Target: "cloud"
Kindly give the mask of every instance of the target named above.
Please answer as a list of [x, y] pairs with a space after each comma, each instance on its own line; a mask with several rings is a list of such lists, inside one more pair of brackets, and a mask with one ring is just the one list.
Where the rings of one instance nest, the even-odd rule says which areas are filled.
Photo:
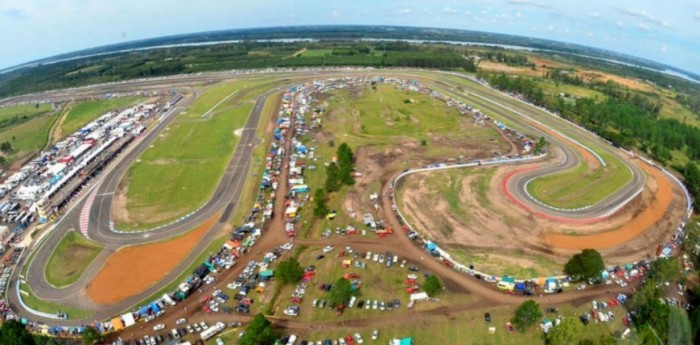
[[545, 29], [549, 31], [553, 31], [555, 28], [556, 27], [552, 24], [549, 24]]
[[620, 8], [616, 8], [616, 10], [626, 15], [640, 19], [648, 23], [654, 24], [666, 28], [671, 28], [671, 25], [667, 21], [656, 18], [645, 10], [626, 9]]
[[592, 32], [588, 32], [587, 31], [586, 36], [591, 37], [595, 37], [595, 34]]
[[665, 45], [662, 45], [660, 49], [660, 52], [663, 53], [667, 53], [668, 49], [669, 48]]
[[590, 17], [597, 18], [601, 17], [601, 14], [597, 12], [593, 12], [588, 14]]
[[408, 14], [412, 12], [412, 9], [408, 8], [406, 8], [398, 10], [398, 13], [401, 14]]
[[551, 8], [551, 6], [549, 5], [531, 1], [532, 0], [507, 0], [507, 3], [512, 5], [516, 5], [529, 6], [540, 8]]
[[700, 11], [694, 13], [694, 18], [698, 20], [700, 20]]
[[453, 8], [449, 6], [447, 6], [442, 9], [442, 13], [453, 14], [460, 12], [458, 10]]
[[650, 32], [652, 31], [651, 27], [647, 24], [643, 23], [639, 23], [637, 27], [638, 28], [641, 30], [645, 31]]
[[521, 12], [517, 12], [515, 15], [516, 18], [520, 18], [524, 16], [523, 15]]
[[341, 14], [342, 13], [336, 10], [333, 10], [331, 14], [332, 18], [336, 18], [334, 19], [340, 18]]
[[621, 20], [617, 20], [619, 21], [616, 21], [615, 25], [620, 28], [624, 28], [626, 27], [625, 23]]

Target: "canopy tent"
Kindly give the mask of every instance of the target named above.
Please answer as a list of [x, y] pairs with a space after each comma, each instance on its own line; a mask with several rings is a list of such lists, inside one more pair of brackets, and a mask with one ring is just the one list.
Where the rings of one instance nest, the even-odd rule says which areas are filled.
[[126, 313], [121, 316], [121, 317], [124, 323], [125, 328], [126, 327], [129, 327], [135, 324], [136, 323], [132, 313]]
[[119, 331], [123, 329], [124, 329], [124, 324], [120, 317], [116, 317], [111, 320], [111, 321], [114, 331]]

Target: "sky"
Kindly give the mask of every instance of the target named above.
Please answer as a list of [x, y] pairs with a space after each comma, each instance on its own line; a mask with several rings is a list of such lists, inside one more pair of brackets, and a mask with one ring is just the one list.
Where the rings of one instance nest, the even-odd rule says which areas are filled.
[[625, 53], [700, 73], [700, 0], [477, 0], [463, 1], [421, 0], [204, 0], [200, 1], [160, 0], [0, 0], [0, 69], [59, 54], [103, 45], [163, 36], [215, 30], [274, 26], [347, 24], [396, 25], [465, 29], [527, 36], [580, 44]]

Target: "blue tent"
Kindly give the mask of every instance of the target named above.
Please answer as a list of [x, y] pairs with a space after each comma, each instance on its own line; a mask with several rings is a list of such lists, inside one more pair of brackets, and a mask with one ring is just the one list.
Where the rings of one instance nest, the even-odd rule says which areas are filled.
[[151, 308], [154, 313], [158, 313], [161, 310], [155, 302], [152, 302], [150, 305]]
[[143, 316], [141, 317], [148, 315], [149, 310], [149, 306], [144, 306], [140, 308], [139, 311], [140, 316]]
[[428, 242], [426, 246], [426, 249], [429, 251], [433, 251], [438, 247], [432, 242]]

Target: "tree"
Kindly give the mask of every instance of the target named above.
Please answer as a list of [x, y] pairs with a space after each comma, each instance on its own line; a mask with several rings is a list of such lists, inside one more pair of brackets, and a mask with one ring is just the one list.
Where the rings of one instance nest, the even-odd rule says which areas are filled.
[[691, 325], [685, 310], [676, 306], [672, 306], [669, 311], [668, 320], [668, 344], [681, 345], [688, 345], [692, 343], [693, 337], [691, 331]]
[[0, 144], [0, 151], [1, 151], [8, 154], [13, 152], [14, 150], [13, 146], [7, 141], [6, 141]]
[[534, 300], [527, 300], [520, 305], [515, 311], [514, 315], [511, 319], [511, 321], [519, 331], [523, 332], [527, 328], [537, 323], [542, 316], [543, 316], [539, 306]]
[[283, 284], [294, 284], [298, 282], [302, 278], [304, 271], [297, 259], [292, 257], [282, 261], [278, 265], [275, 274], [277, 280]]
[[559, 325], [552, 328], [546, 336], [547, 344], [554, 345], [577, 345], [581, 339], [583, 331], [583, 325], [575, 318], [565, 318]]
[[545, 138], [544, 136], [539, 139], [535, 146], [535, 153], [540, 153], [545, 148], [548, 143]]
[[250, 322], [244, 334], [241, 338], [239, 344], [242, 345], [272, 345], [278, 336], [272, 327], [271, 322], [261, 314], [257, 314]]
[[340, 172], [336, 164], [331, 163], [326, 169], [326, 175], [325, 188], [326, 192], [333, 192], [339, 190], [341, 185], [340, 176]]
[[329, 294], [329, 298], [330, 302], [336, 305], [342, 304], [347, 305], [351, 297], [355, 293], [349, 281], [343, 278], [339, 278], [336, 283], [332, 286]]
[[7, 161], [5, 157], [4, 156], [0, 156], [0, 167], [5, 167], [7, 165]]
[[436, 295], [442, 288], [441, 284], [438, 278], [434, 275], [430, 275], [425, 281], [422, 286], [423, 290], [430, 296], [432, 297]]
[[317, 188], [319, 189], [316, 189], [314, 198], [315, 206], [314, 211], [313, 211], [315, 216], [321, 218], [325, 216], [328, 212], [328, 208], [326, 204], [326, 198], [323, 189]]
[[0, 344], [7, 345], [30, 345], [35, 344], [34, 340], [31, 335], [24, 326], [19, 321], [13, 320], [8, 320], [2, 324], [2, 328], [0, 328]]
[[595, 249], [584, 249], [581, 253], [574, 255], [566, 264], [564, 269], [567, 274], [576, 280], [583, 280], [591, 278], [599, 278], [601, 273], [605, 268], [603, 260], [600, 254]]
[[347, 143], [342, 143], [337, 150], [338, 164], [339, 174], [339, 178], [342, 183], [348, 185], [354, 185], [354, 178], [352, 177], [354, 156], [351, 149]]
[[680, 273], [680, 267], [676, 258], [674, 256], [669, 258], [660, 258], [654, 261], [651, 266], [648, 277], [658, 282], [673, 282]]
[[663, 291], [656, 287], [657, 282], [650, 278], [632, 297], [629, 306], [632, 311], [636, 312], [635, 323], [641, 339], [649, 339], [650, 335], [662, 339], [662, 343], [668, 336], [669, 306], [660, 300]]
[[97, 342], [101, 342], [102, 340], [102, 334], [94, 327], [90, 326], [86, 326], [83, 330], [81, 337], [84, 343], [87, 344], [93, 344]]

